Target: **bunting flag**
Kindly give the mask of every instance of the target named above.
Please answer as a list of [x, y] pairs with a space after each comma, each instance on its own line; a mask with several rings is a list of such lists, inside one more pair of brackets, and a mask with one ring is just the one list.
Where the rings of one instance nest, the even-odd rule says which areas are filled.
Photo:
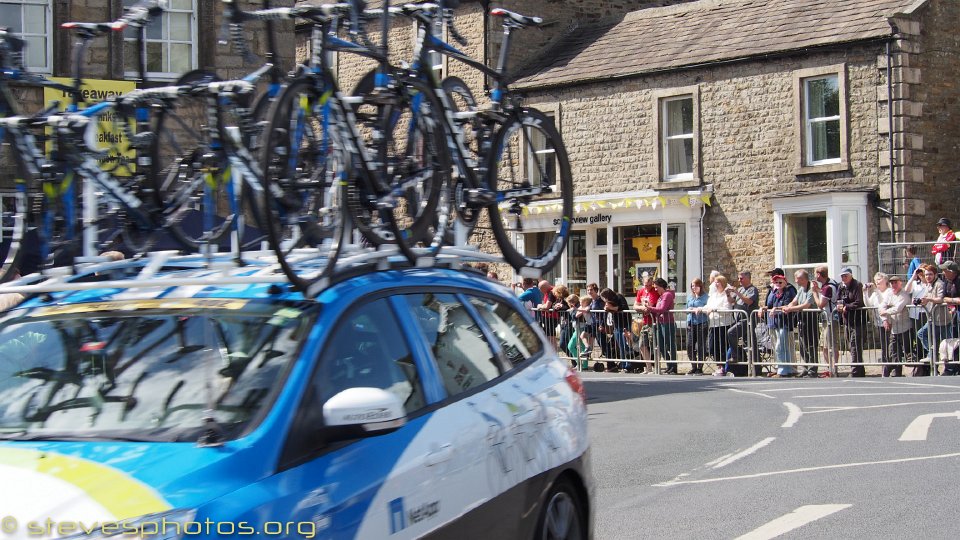
[[[712, 193], [704, 193], [699, 195], [685, 195], [681, 197], [672, 197], [668, 198], [662, 195], [640, 198], [625, 198], [608, 200], [584, 201], [574, 204], [573, 208], [575, 213], [580, 213], [608, 209], [633, 208], [642, 209], [647, 206], [652, 209], [665, 208], [670, 206], [681, 205], [688, 208], [692, 207], [699, 203], [712, 207]], [[522, 216], [536, 215], [563, 211], [561, 202], [541, 205], [524, 206], [522, 210]]]

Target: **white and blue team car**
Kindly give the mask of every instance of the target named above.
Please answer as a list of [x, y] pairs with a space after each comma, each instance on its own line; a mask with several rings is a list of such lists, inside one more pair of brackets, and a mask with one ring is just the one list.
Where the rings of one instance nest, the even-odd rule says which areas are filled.
[[265, 538], [446, 538], [589, 539], [594, 528], [585, 396], [580, 379], [557, 354], [509, 290], [473, 272], [440, 268], [411, 268], [359, 273], [336, 281], [311, 300], [294, 291], [267, 265], [209, 269], [198, 257], [164, 261], [120, 261], [67, 278], [31, 285], [37, 292], [0, 318], [0, 524], [3, 538], [221, 538], [235, 535]]

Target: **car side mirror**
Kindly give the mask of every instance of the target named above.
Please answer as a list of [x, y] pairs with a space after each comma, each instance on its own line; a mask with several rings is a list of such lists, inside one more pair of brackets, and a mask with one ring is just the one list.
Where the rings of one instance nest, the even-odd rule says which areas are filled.
[[367, 387], [357, 387], [344, 390], [331, 397], [323, 406], [324, 430], [325, 434], [340, 439], [347, 439], [367, 437], [389, 433], [398, 429], [406, 424], [406, 415], [403, 404], [397, 396], [383, 389]]

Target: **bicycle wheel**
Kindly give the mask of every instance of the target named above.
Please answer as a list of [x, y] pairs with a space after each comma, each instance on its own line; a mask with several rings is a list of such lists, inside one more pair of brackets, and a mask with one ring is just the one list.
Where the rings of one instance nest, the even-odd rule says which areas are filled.
[[[485, 140], [488, 136], [490, 131], [476, 114], [478, 110], [477, 102], [468, 85], [458, 77], [449, 76], [443, 79], [441, 83], [441, 87], [450, 104], [458, 130], [457, 134], [466, 152], [465, 158], [476, 166], [482, 164], [482, 156], [486, 148]], [[459, 225], [466, 228], [466, 236], [472, 234], [482, 209], [473, 205], [463, 204], [462, 194], [465, 187], [459, 167], [454, 167], [453, 172], [454, 197], [452, 201], [457, 211]], [[455, 243], [454, 232], [452, 226], [447, 235], [445, 242], [451, 245]], [[465, 117], [461, 117], [461, 113], [473, 113]]]
[[[211, 148], [209, 133], [209, 118], [207, 98], [201, 95], [187, 95], [179, 97], [173, 105], [162, 108], [155, 117], [154, 138], [151, 150], [152, 167], [148, 179], [154, 194], [156, 207], [164, 211], [170, 235], [189, 250], [195, 250], [202, 244], [219, 242], [232, 227], [236, 214], [226, 189], [231, 180], [231, 174], [220, 149]], [[218, 80], [215, 75], [202, 71], [194, 71], [186, 74], [176, 81], [175, 85], [194, 85]], [[200, 218], [190, 218], [191, 214]]]
[[2, 228], [0, 228], [0, 244], [6, 244], [6, 251], [3, 262], [0, 266], [0, 283], [16, 277], [21, 271], [20, 263], [23, 257], [28, 216], [28, 201], [26, 183], [22, 180], [17, 180], [17, 189], [14, 193], [12, 198], [5, 199], [2, 211]]
[[[302, 79], [293, 82], [274, 101], [262, 139], [260, 158], [264, 187], [258, 198], [258, 214], [261, 225], [284, 273], [298, 290], [307, 291], [311, 284], [330, 274], [346, 240], [347, 229], [345, 225], [342, 201], [342, 187], [348, 180], [348, 161], [341, 144], [335, 144], [330, 127], [332, 113], [328, 97], [318, 91], [312, 80]], [[323, 266], [305, 271], [294, 267], [294, 249], [317, 248], [321, 259], [325, 259]]]
[[389, 181], [389, 193], [369, 193], [363, 182], [350, 182], [347, 188], [346, 200], [352, 223], [371, 244], [397, 243], [411, 259], [410, 248], [419, 246], [437, 250], [442, 243], [444, 231], [450, 222], [452, 207], [450, 195], [443, 192], [450, 187], [450, 161], [442, 127], [443, 107], [431, 89], [421, 80], [405, 78], [397, 81], [393, 88], [385, 91], [387, 95], [373, 96], [372, 78], [366, 76], [355, 90], [355, 97], [365, 97], [364, 101], [353, 109], [363, 141], [374, 160], [379, 161], [382, 149], [385, 156], [385, 164], [372, 171], [375, 183], [382, 177]]
[[[493, 148], [499, 150], [488, 155], [488, 184], [496, 193], [497, 203], [488, 207], [492, 231], [504, 258], [523, 275], [537, 276], [548, 272], [560, 259], [569, 238], [573, 208], [573, 189], [569, 161], [563, 142], [551, 119], [538, 110], [524, 108], [498, 131]], [[552, 231], [538, 234], [536, 238], [526, 238], [524, 252], [518, 251], [514, 236], [524, 234], [522, 217], [529, 205], [545, 201], [561, 204], [560, 218]]]

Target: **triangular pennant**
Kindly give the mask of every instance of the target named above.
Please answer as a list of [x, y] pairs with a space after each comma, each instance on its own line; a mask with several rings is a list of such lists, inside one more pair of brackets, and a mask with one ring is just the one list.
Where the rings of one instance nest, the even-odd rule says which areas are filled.
[[705, 204], [708, 206], [712, 206], [711, 199], [711, 193], [707, 193], [700, 196], [700, 200]]
[[679, 199], [680, 203], [687, 207], [690, 207], [691, 202], [689, 196], [684, 196]]

